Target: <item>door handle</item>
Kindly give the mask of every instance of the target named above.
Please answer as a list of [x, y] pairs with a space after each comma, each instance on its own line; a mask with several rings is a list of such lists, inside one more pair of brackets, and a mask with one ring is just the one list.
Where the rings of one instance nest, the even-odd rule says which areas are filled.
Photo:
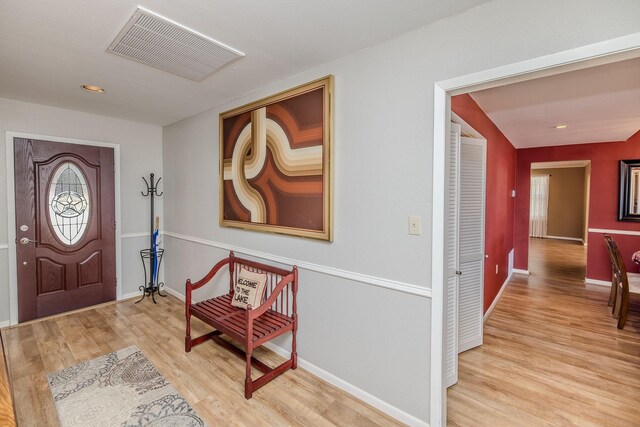
[[29, 243], [38, 243], [37, 241], [28, 239], [29, 238], [24, 237], [20, 239], [20, 243], [24, 245], [28, 244]]

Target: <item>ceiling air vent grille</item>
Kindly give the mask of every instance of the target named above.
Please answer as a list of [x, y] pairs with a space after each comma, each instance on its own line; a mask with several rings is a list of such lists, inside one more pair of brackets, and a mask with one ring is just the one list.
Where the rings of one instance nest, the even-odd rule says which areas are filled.
[[132, 17], [108, 48], [107, 51], [195, 81], [200, 81], [232, 62], [245, 56], [243, 53], [176, 23], [142, 8], [138, 8]]

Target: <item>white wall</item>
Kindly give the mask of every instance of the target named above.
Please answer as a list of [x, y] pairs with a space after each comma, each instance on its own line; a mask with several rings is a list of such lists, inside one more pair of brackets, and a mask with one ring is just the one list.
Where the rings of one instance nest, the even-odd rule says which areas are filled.
[[[168, 284], [182, 293], [185, 278], [199, 279], [225, 252], [188, 240], [193, 237], [207, 240], [206, 244], [225, 248], [233, 246], [267, 254], [265, 258], [282, 257], [305, 265], [316, 264], [327, 268], [303, 268], [300, 277], [300, 357], [405, 413], [407, 422], [429, 419], [429, 372], [430, 304], [429, 295], [431, 271], [431, 205], [433, 129], [433, 88], [434, 82], [532, 58], [640, 31], [640, 2], [633, 0], [613, 2], [606, 0], [529, 1], [497, 0], [395, 39], [278, 82], [226, 104], [166, 127], [163, 132], [164, 166], [170, 203], [165, 205], [166, 229], [175, 234], [166, 238], [167, 257], [166, 274]], [[335, 75], [334, 201], [335, 223], [333, 243], [218, 227], [218, 113], [328, 74]], [[409, 214], [422, 216], [422, 236], [410, 236], [407, 232]], [[374, 285], [347, 279], [352, 272], [382, 279]], [[391, 281], [401, 282], [400, 291], [383, 287]], [[415, 287], [427, 290], [423, 296], [409, 291]]]
[[[119, 144], [121, 160], [121, 229], [122, 234], [148, 232], [149, 210], [148, 199], [143, 198], [140, 193], [144, 185], [141, 177], [153, 172], [162, 177], [162, 129], [158, 126], [138, 123], [129, 121], [0, 98], [0, 248], [7, 244], [8, 233], [7, 216], [7, 183], [5, 133], [9, 131]], [[142, 237], [122, 238], [122, 277], [118, 280], [124, 294], [135, 292], [144, 281], [143, 271], [138, 251], [148, 246], [148, 239]], [[9, 320], [8, 249], [0, 249], [0, 324]], [[157, 215], [162, 216], [162, 198], [156, 206]]]

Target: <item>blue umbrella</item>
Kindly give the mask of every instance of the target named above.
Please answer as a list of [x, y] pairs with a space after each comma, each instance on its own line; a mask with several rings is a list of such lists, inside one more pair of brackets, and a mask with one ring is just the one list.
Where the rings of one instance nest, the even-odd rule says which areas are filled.
[[155, 284], [157, 283], [158, 269], [158, 259], [157, 240], [159, 233], [159, 229], [158, 231], [157, 227], [153, 234], [153, 279], [152, 283]]

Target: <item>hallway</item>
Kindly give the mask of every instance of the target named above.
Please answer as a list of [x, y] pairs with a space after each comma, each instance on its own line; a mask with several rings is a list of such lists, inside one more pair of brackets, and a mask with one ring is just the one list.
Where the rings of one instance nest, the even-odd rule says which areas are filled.
[[640, 295], [632, 294], [625, 330], [618, 330], [607, 305], [610, 288], [584, 284], [585, 268], [585, 247], [575, 242], [545, 239], [532, 239], [530, 247], [530, 276], [515, 274], [484, 328], [484, 345], [459, 355], [459, 382], [448, 390], [448, 425], [470, 426], [524, 425], [637, 426], [640, 422]]

